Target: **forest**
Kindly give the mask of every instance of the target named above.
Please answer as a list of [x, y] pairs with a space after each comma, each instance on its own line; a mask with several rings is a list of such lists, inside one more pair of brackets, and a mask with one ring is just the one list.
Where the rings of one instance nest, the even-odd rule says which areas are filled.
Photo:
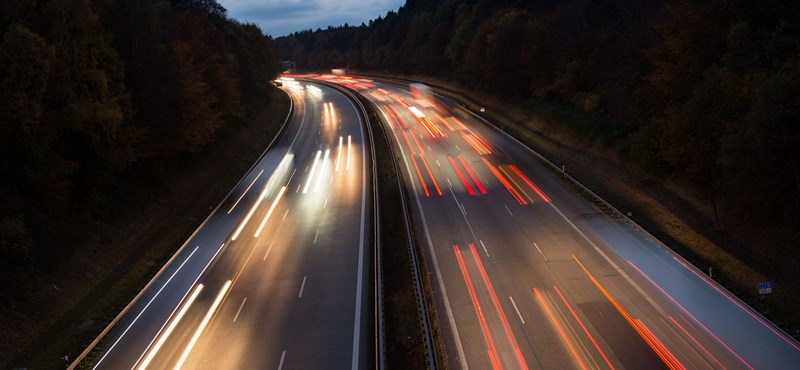
[[165, 169], [186, 164], [215, 138], [252, 118], [269, 102], [270, 82], [281, 71], [270, 41], [257, 26], [228, 19], [225, 9], [214, 0], [13, 0], [0, 2], [0, 208], [0, 302], [23, 302], [31, 287], [37, 287], [40, 274], [56, 268], [100, 224], [121, 214], [132, 201], [142, 202], [137, 195], [153, 177], [169, 176]]
[[687, 196], [702, 203], [715, 230], [739, 239], [735, 255], [772, 277], [795, 286], [800, 240], [800, 28], [799, 2], [727, 0], [659, 0], [655, 1], [543, 0], [408, 0], [404, 6], [366, 24], [301, 31], [275, 40], [276, 51], [285, 59], [295, 60], [298, 69], [321, 71], [332, 67], [397, 75], [430, 77], [528, 109], [547, 122], [551, 129], [594, 151], [605, 153], [619, 164], [660, 184], [671, 184]]

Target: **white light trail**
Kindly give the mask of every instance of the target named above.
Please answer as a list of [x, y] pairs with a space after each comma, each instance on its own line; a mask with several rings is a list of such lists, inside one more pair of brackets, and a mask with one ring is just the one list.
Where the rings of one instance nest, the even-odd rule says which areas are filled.
[[350, 152], [351, 145], [351, 135], [348, 135], [348, 139], [347, 156], [346, 170], [349, 171], [350, 167], [350, 163], [351, 151]]
[[159, 339], [137, 369], [141, 370], [145, 370], [175, 328], [204, 287], [203, 284], [198, 284], [181, 309], [161, 336]]
[[416, 107], [414, 106], [410, 106], [409, 109], [415, 117], [420, 118], [420, 119], [425, 117], [424, 113]]
[[325, 152], [323, 161], [317, 178], [317, 182], [315, 186], [314, 192], [318, 192], [319, 191], [323, 176], [324, 171], [325, 171], [328, 160], [330, 149], [326, 149]]
[[317, 151], [317, 153], [314, 162], [312, 166], [311, 173], [310, 173], [305, 186], [304, 185], [303, 192], [304, 194], [307, 193], [308, 189], [310, 185], [317, 167], [319, 159], [321, 155], [321, 151]]
[[192, 349], [196, 343], [199, 337], [215, 313], [225, 296], [233, 281], [228, 280], [223, 286], [214, 301], [209, 310], [204, 317], [184, 351], [174, 369], [179, 370], [185, 362]]
[[343, 137], [341, 135], [339, 138], [339, 144], [337, 153], [337, 157], [336, 161], [335, 170], [337, 173], [339, 170], [339, 166], [341, 155], [342, 145], [343, 141]]
[[241, 232], [252, 216], [257, 208], [266, 196], [269, 188], [268, 185], [264, 189], [256, 202], [253, 206], [232, 237], [231, 240], [236, 240]]
[[242, 199], [246, 193], [247, 193], [264, 171], [263, 168], [252, 182], [245, 190], [242, 194], [234, 204], [229, 210], [226, 214], [230, 214], [232, 211], [238, 204]]
[[269, 209], [265, 217], [255, 233], [253, 237], [259, 237], [269, 218], [273, 212], [286, 190], [286, 186], [283, 186], [280, 190], [272, 204]]

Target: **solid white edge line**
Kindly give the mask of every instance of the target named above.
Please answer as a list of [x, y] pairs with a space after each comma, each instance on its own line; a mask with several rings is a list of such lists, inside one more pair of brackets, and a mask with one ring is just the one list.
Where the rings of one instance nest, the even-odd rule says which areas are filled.
[[229, 215], [232, 211], [238, 204], [242, 199], [246, 193], [247, 193], [264, 171], [263, 168], [252, 182], [245, 190], [242, 194], [237, 200], [227, 213]]
[[[148, 302], [145, 306], [118, 338], [105, 353], [95, 365], [92, 369], [96, 369], [105, 358], [114, 348], [136, 322], [139, 318], [147, 309], [150, 305], [158, 296], [161, 292], [169, 283], [172, 279], [178, 272], [194, 254], [198, 250], [199, 246], [194, 249], [162, 286], [156, 293]], [[159, 332], [162, 330], [160, 328]], [[150, 346], [149, 344], [147, 350]]]
[[[217, 257], [222, 250], [226, 243], [222, 243], [218, 249], [196, 277], [190, 286], [181, 298], [181, 302], [188, 296], [193, 288], [197, 283], [200, 278], [211, 264]], [[138, 358], [134, 365], [131, 369], [135, 368], [136, 364], [142, 359], [147, 351], [152, 345], [156, 338], [155, 336], [148, 345], [145, 350]], [[166, 327], [167, 323], [166, 321], [159, 330], [159, 333]], [[179, 306], [176, 306], [173, 311], [170, 315], [170, 317], [178, 310]], [[96, 364], [95, 368], [98, 366]]]
[[[363, 145], [361, 146], [362, 156], [362, 163], [361, 170], [362, 174], [361, 205], [361, 212], [359, 246], [356, 296], [354, 317], [355, 317], [353, 341], [353, 349], [351, 363], [351, 370], [359, 370], [359, 349], [361, 325], [361, 320], [363, 285], [364, 242], [365, 237], [366, 209], [366, 185], [367, 187], [366, 168], [367, 162], [366, 155], [366, 151]], [[348, 135], [348, 157], [346, 170], [349, 171], [350, 157], [351, 135]], [[363, 121], [359, 126], [362, 142], [365, 143], [364, 126], [367, 121]], [[348, 101], [354, 110], [355, 113], [358, 117], [358, 111], [353, 102], [348, 99]]]
[[159, 338], [159, 339], [148, 353], [144, 360], [139, 364], [138, 369], [143, 370], [147, 368], [166, 340], [170, 335], [192, 304], [202, 290], [204, 286], [203, 284], [198, 284], [192, 292], [192, 293], [188, 299], [181, 308], [177, 315], [171, 320], [170, 324], [164, 332]]
[[232, 281], [228, 279], [219, 292], [211, 306], [198, 327], [197, 328], [189, 343], [185, 348], [182, 354], [174, 368], [176, 370], [180, 370], [200, 336], [211, 319], [211, 318], [216, 312], [218, 308], [221, 304], [231, 286]]

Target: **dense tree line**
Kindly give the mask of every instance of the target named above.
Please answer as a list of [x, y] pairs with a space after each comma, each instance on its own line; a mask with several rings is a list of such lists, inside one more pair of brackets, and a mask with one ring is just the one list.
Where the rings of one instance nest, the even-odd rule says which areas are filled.
[[24, 290], [25, 277], [52, 267], [69, 254], [73, 244], [86, 236], [93, 223], [114, 216], [129, 183], [155, 175], [157, 170], [199, 151], [218, 134], [253, 116], [268, 100], [268, 83], [280, 70], [269, 40], [257, 26], [227, 19], [226, 10], [213, 0], [11, 0], [0, 3], [0, 212], [0, 297], [2, 301]]
[[786, 245], [763, 243], [767, 253], [780, 258], [793, 258], [800, 228], [800, 6], [795, 1], [696, 0], [618, 1], [582, 0], [410, 0], [400, 9], [362, 25], [298, 32], [274, 41], [281, 57], [296, 61], [298, 68], [317, 70], [333, 67], [347, 67], [357, 70], [423, 75], [454, 81], [471, 90], [485, 92], [543, 112], [557, 112], [568, 107], [574, 118], [550, 122], [589, 147], [603, 150], [656, 179], [678, 183], [707, 204], [719, 228], [730, 228], [741, 224], [767, 226], [785, 231]]

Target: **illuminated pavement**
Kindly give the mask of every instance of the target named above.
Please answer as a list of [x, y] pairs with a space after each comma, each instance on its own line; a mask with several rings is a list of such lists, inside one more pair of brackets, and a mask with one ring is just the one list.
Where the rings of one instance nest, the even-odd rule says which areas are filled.
[[323, 77], [356, 88], [379, 108], [396, 150], [402, 152], [401, 170], [410, 189], [413, 212], [424, 232], [420, 237], [428, 257], [432, 285], [450, 367], [475, 369], [510, 368], [745, 368], [796, 369], [800, 361], [800, 346], [676, 256], [623, 222], [607, 217], [571, 191], [538, 163], [533, 154], [516, 141], [486, 126], [460, 110], [437, 109], [409, 94], [407, 86]]
[[369, 257], [369, 195], [367, 191], [365, 140], [362, 123], [352, 102], [331, 88], [288, 82], [284, 88], [293, 98], [294, 112], [282, 137], [201, 227], [155, 282], [144, 293], [89, 357], [94, 367], [106, 369], [151, 368], [227, 369], [296, 368], [315, 369], [319, 368], [356, 369], [368, 367], [369, 352], [374, 344], [368, 328]]

